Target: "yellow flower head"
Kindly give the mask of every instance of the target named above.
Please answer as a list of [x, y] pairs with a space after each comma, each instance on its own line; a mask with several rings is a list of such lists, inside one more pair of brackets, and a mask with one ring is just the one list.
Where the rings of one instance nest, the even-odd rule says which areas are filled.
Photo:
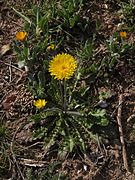
[[47, 49], [48, 50], [54, 50], [56, 48], [54, 44], [52, 44], [48, 46]]
[[127, 36], [127, 35], [126, 31], [121, 31], [120, 34], [121, 39], [122, 38], [126, 38]]
[[26, 39], [27, 33], [23, 31], [20, 31], [16, 33], [16, 39], [19, 41], [24, 41]]
[[34, 102], [34, 106], [35, 106], [39, 109], [44, 107], [46, 104], [48, 102], [43, 99], [39, 99], [35, 101]]
[[59, 54], [54, 57], [50, 62], [49, 67], [49, 71], [54, 78], [58, 80], [69, 79], [74, 73], [77, 67], [77, 62], [75, 58], [71, 55], [66, 53], [61, 53], [63, 54]]

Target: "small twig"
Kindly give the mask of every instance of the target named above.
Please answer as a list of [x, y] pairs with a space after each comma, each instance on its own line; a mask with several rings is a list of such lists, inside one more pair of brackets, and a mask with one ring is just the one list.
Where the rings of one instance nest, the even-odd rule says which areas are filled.
[[22, 179], [25, 180], [25, 179], [21, 171], [17, 161], [15, 155], [13, 151], [13, 142], [17, 133], [20, 128], [21, 127], [18, 127], [13, 136], [12, 139], [10, 146], [10, 149], [14, 163], [15, 163], [18, 170], [20, 174]]
[[119, 104], [118, 104], [116, 108], [114, 110], [110, 116], [113, 117], [115, 113], [121, 105], [123, 103]]
[[125, 169], [129, 172], [129, 168], [127, 159], [127, 155], [125, 146], [124, 137], [122, 126], [121, 120], [122, 110], [123, 95], [124, 94], [120, 94], [119, 97], [119, 104], [117, 116], [117, 120], [120, 137], [120, 141], [122, 146], [122, 151], [123, 161]]
[[24, 150], [28, 149], [40, 144], [43, 145], [45, 143], [43, 142], [37, 142], [33, 144], [22, 149]]
[[18, 22], [14, 21], [15, 19], [8, 14], [7, 18], [8, 17], [10, 20], [11, 18], [12, 23], [20, 27], [21, 28], [23, 28], [23, 24], [17, 23]]
[[94, 161], [93, 163], [92, 160], [88, 157], [86, 153], [85, 153], [83, 158], [80, 153], [79, 156], [81, 159], [81, 161], [85, 163], [91, 167], [91, 169], [94, 169], [95, 167]]
[[4, 64], [16, 69], [24, 73], [25, 71], [11, 64], [4, 62]]
[[103, 157], [104, 154], [103, 151], [101, 147], [99, 136], [97, 134], [97, 141], [99, 149]]
[[94, 173], [93, 178], [97, 177], [97, 175], [101, 174], [101, 172], [105, 167], [107, 165], [110, 158], [111, 157], [107, 157], [102, 163], [102, 164], [99, 168], [94, 170]]
[[133, 119], [135, 118], [135, 114], [133, 114], [127, 119], [127, 123], [128, 122]]
[[11, 66], [12, 68], [11, 64], [11, 60], [10, 62], [9, 69], [9, 82], [13, 81], [12, 80], [12, 71]]
[[19, 160], [21, 161], [19, 162], [22, 166], [23, 165], [31, 167], [45, 167], [43, 166], [47, 165], [49, 164], [45, 161], [38, 161], [30, 159], [28, 159], [20, 158]]

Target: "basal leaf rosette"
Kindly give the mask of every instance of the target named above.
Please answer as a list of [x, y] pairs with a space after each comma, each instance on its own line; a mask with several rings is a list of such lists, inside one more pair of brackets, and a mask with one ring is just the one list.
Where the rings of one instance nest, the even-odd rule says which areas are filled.
[[53, 75], [55, 79], [60, 80], [65, 80], [70, 79], [71, 75], [72, 77], [77, 67], [77, 61], [72, 55], [65, 53], [61, 53], [63, 54], [57, 54], [50, 62], [49, 67], [49, 71], [52, 77]]

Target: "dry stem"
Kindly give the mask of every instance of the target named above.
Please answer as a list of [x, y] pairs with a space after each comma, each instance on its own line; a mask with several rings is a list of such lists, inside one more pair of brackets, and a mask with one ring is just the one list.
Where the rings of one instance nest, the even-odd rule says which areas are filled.
[[121, 120], [122, 110], [123, 95], [124, 94], [120, 94], [119, 97], [119, 104], [117, 116], [117, 120], [120, 137], [120, 141], [122, 146], [122, 151], [123, 161], [125, 169], [129, 172], [129, 168], [127, 159], [127, 155], [125, 146], [124, 137], [122, 126]]

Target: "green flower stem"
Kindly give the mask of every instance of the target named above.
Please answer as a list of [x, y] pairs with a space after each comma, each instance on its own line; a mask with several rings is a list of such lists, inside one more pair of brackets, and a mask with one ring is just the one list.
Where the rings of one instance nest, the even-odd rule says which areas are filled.
[[63, 90], [62, 83], [63, 82], [59, 81], [60, 90], [61, 98], [62, 109], [65, 109], [63, 108], [64, 106], [64, 98], [63, 93], [64, 95]]
[[60, 89], [61, 96], [62, 110], [65, 111], [66, 111], [67, 107], [67, 103], [66, 94], [66, 80], [62, 80], [64, 81], [59, 81]]
[[63, 87], [64, 99], [63, 98], [64, 102], [63, 105], [64, 103], [64, 108], [63, 108], [65, 112], [67, 108], [67, 106], [66, 93], [66, 80], [63, 80], [64, 89]]

